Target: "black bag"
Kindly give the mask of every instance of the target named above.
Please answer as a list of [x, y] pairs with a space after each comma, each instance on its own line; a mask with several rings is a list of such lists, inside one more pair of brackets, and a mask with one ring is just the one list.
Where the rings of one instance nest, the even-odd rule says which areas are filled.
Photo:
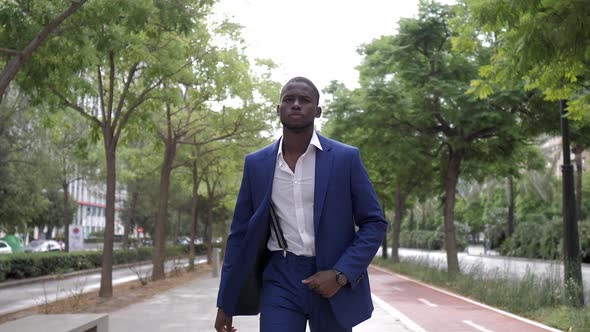
[[236, 315], [257, 315], [260, 311], [260, 307], [262, 288], [262, 276], [270, 256], [270, 252], [267, 248], [267, 244], [268, 236], [264, 236], [258, 249], [254, 264], [251, 270], [247, 275], [241, 288], [236, 307]]
[[[267, 248], [268, 240], [270, 236], [270, 228], [267, 228], [267, 232], [258, 246], [256, 256], [251, 270], [247, 275], [241, 288], [236, 307], [236, 315], [255, 315], [259, 314], [263, 280], [263, 273], [270, 257], [270, 252]], [[269, 223], [276, 235], [280, 245], [286, 253], [287, 248], [287, 244], [285, 239], [272, 203], [270, 204]]]

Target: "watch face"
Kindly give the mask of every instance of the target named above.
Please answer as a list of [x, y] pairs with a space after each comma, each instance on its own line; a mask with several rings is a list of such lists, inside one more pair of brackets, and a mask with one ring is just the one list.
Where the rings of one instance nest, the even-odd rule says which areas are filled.
[[346, 283], [346, 278], [344, 274], [342, 273], [340, 273], [337, 278], [337, 283], [338, 281], [339, 285], [344, 286], [347, 282]]

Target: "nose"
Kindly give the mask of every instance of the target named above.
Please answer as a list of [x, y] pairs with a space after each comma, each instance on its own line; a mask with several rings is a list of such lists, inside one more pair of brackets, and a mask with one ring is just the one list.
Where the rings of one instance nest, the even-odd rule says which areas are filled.
[[292, 105], [292, 108], [296, 108], [300, 109], [301, 105], [300, 100], [299, 98], [295, 98]]

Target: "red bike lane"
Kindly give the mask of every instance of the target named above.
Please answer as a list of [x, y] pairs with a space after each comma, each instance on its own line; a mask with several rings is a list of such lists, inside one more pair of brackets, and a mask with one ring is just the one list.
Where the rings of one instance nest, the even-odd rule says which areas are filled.
[[417, 332], [533, 332], [562, 331], [488, 306], [477, 302], [396, 274], [375, 266], [369, 266], [372, 292], [375, 296], [376, 302], [384, 303], [385, 306], [391, 306], [394, 311], [403, 315], [403, 319]]

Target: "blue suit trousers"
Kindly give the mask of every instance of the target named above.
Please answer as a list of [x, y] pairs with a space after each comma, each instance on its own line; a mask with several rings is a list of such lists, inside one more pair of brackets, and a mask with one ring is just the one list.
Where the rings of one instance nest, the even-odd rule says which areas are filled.
[[310, 289], [302, 281], [317, 272], [315, 257], [298, 256], [288, 252], [285, 257], [282, 251], [273, 253], [267, 266], [264, 270], [260, 319], [260, 332], [305, 332], [308, 321], [311, 332], [351, 332], [353, 328], [344, 328], [337, 322], [328, 299], [322, 297]]

